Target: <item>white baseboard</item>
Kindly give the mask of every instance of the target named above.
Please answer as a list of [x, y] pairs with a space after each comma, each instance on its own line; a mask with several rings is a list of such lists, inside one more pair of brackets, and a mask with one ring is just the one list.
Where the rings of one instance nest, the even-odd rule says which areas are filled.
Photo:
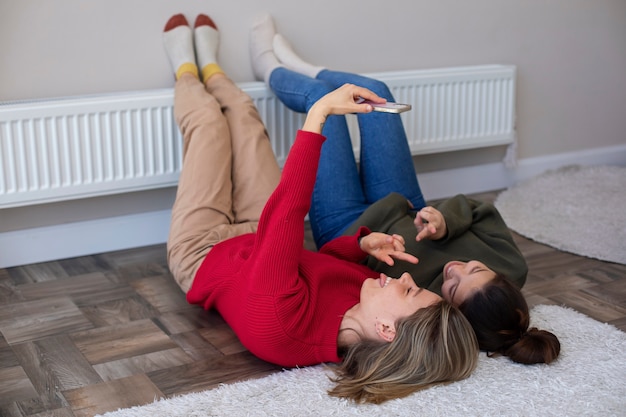
[[423, 194], [428, 200], [439, 199], [453, 196], [459, 193], [470, 194], [505, 189], [519, 182], [529, 179], [546, 171], [569, 165], [613, 165], [626, 166], [626, 144], [614, 146], [524, 159], [517, 162], [517, 166], [513, 168], [508, 168], [502, 163], [493, 163], [454, 169], [419, 174], [419, 179]]
[[138, 214], [114, 217], [95, 220], [64, 224], [0, 233], [0, 268], [4, 268], [87, 255], [152, 245], [166, 242], [169, 231], [170, 217], [170, 210], [163, 210]]
[[[0, 268], [5, 268], [54, 260], [165, 243], [169, 232], [170, 210], [163, 210], [138, 214], [36, 228], [0, 233]], [[449, 197], [459, 193], [472, 194], [507, 188], [517, 183], [549, 170], [572, 164], [589, 165], [617, 165], [626, 166], [626, 145], [615, 146], [520, 160], [515, 168], [506, 168], [502, 162], [419, 174], [419, 180], [425, 197], [429, 200]]]

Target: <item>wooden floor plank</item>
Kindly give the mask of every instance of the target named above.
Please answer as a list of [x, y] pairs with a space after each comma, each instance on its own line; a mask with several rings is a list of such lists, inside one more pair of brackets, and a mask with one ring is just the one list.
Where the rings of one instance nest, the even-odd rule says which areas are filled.
[[71, 389], [90, 384], [97, 383], [102, 381], [91, 365], [82, 355], [75, 345], [67, 335], [60, 335], [35, 341], [16, 344], [13, 347], [14, 352], [30, 378], [35, 384], [37, 391], [40, 395], [50, 395], [54, 396], [57, 391]]
[[585, 288], [584, 292], [585, 292], [607, 303], [626, 309], [626, 285], [620, 281], [612, 281]]
[[170, 275], [163, 275], [161, 276], [155, 276], [136, 280], [131, 284], [137, 293], [145, 299], [158, 311], [162, 314], [189, 308], [191, 307], [187, 302], [185, 296]]
[[214, 356], [219, 356], [224, 354], [200, 335], [198, 331], [188, 331], [190, 332], [179, 333], [171, 335], [171, 339], [177, 343], [185, 352], [185, 353], [196, 361], [205, 359]]
[[178, 347], [169, 337], [150, 320], [144, 319], [127, 323], [84, 331], [71, 334], [71, 338], [85, 358], [93, 365], [154, 352]]
[[198, 330], [199, 334], [209, 342], [213, 346], [217, 348], [221, 352], [226, 355], [239, 353], [246, 350], [241, 343], [238, 338], [221, 317], [214, 312], [208, 312], [206, 315], [207, 319], [204, 327]]
[[223, 383], [230, 383], [246, 379], [261, 377], [280, 370], [281, 368], [263, 361], [246, 351], [223, 356], [216, 356], [190, 364], [148, 373], [150, 380], [167, 396], [189, 393], [214, 388]]
[[607, 303], [583, 291], [576, 290], [572, 291], [563, 292], [559, 294], [548, 297], [558, 303], [569, 306], [601, 322], [606, 322], [616, 320], [622, 317], [626, 314], [626, 310], [621, 309], [609, 303]]
[[35, 283], [20, 285], [19, 290], [24, 300], [36, 300], [44, 298], [68, 296], [75, 302], [83, 297], [93, 297], [93, 294], [104, 293], [118, 286], [112, 283], [100, 272], [96, 272], [54, 280], [50, 280], [40, 283]]
[[196, 306], [189, 306], [192, 307], [173, 313], [167, 312], [156, 317], [155, 321], [167, 334], [172, 335], [188, 332], [205, 326], [207, 322], [207, 313], [202, 309]]
[[9, 344], [13, 344], [40, 339], [55, 335], [62, 334], [72, 331], [87, 329], [94, 326], [87, 319], [69, 297], [52, 297], [32, 301], [4, 304], [0, 305], [0, 331]]
[[20, 266], [8, 270], [14, 285], [22, 285], [32, 283], [37, 283], [60, 279], [64, 278], [69, 276], [67, 272], [58, 262], [45, 262], [36, 264]]
[[[0, 416], [5, 417], [24, 417], [24, 415], [19, 408], [18, 404], [15, 402], [9, 402], [1, 403], [0, 401]], [[0, 399], [4, 397], [0, 397]]]
[[[130, 291], [119, 292], [116, 294], [120, 297], [112, 300], [105, 297], [105, 301], [86, 306], [79, 307], [83, 314], [93, 323], [94, 327], [105, 327], [144, 319], [148, 319], [158, 317], [159, 313], [145, 300], [128, 287], [125, 288]], [[106, 295], [113, 295], [108, 292]]]
[[17, 359], [13, 351], [0, 332], [0, 369], [5, 368], [11, 367], [20, 365]]
[[104, 380], [108, 381], [122, 378], [138, 374], [143, 374], [154, 371], [179, 366], [190, 363], [194, 361], [182, 348], [176, 348], [168, 349], [111, 361], [94, 365], [93, 368], [100, 376]]
[[12, 367], [4, 368], [0, 369], [0, 381], [3, 381], [0, 385], [0, 398], [5, 399], [10, 399], [11, 402], [34, 397], [37, 396], [37, 392], [30, 379], [21, 366], [14, 366]]
[[546, 279], [539, 281], [527, 282], [523, 289], [532, 293], [539, 293], [548, 298], [554, 295], [562, 294], [564, 288], [567, 288], [568, 291], [588, 289], [588, 288], [597, 286], [597, 284], [576, 274], [565, 273], [558, 275], [558, 279]]
[[144, 375], [134, 375], [129, 377], [86, 386], [81, 388], [61, 392], [70, 405], [74, 416], [79, 417], [93, 417], [94, 415], [129, 407], [144, 405], [164, 397], [157, 387]]

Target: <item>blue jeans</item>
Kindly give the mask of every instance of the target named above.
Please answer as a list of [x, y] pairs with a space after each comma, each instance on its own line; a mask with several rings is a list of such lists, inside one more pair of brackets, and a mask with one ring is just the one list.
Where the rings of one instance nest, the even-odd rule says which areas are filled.
[[[417, 178], [404, 127], [399, 114], [373, 112], [357, 115], [361, 141], [359, 166], [357, 165], [345, 117], [336, 115], [328, 117], [322, 132], [327, 139], [323, 145], [309, 215], [313, 236], [318, 248], [330, 240], [341, 235], [371, 204], [393, 192], [401, 193], [418, 209], [424, 207], [425, 203]], [[322, 70], [315, 79], [281, 67], [273, 71], [269, 81], [270, 87], [279, 99], [290, 109], [305, 114], [318, 99], [346, 83], [350, 83], [367, 88], [390, 101], [395, 101], [388, 87], [382, 82], [355, 74], [326, 70]]]

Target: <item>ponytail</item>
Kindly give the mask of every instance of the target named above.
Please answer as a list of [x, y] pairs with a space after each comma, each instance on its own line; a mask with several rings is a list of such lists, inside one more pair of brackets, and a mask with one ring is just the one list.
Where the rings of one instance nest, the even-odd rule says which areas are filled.
[[549, 363], [558, 357], [560, 350], [560, 343], [555, 335], [547, 331], [538, 329], [534, 327], [523, 333], [520, 339], [507, 349], [501, 352], [506, 356], [516, 362], [524, 364]]
[[480, 349], [495, 354], [501, 354], [507, 356], [513, 361], [524, 364], [549, 363], [556, 359], [560, 352], [560, 342], [555, 335], [547, 331], [529, 327], [529, 313], [526, 301], [520, 290], [499, 273], [494, 279], [461, 304], [459, 308], [467, 318], [476, 333]]

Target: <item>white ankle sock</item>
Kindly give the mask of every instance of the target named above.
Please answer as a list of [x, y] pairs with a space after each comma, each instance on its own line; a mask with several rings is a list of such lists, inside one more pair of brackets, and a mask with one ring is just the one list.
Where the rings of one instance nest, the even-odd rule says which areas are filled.
[[217, 58], [216, 58], [219, 45], [219, 32], [215, 29], [208, 25], [202, 25], [194, 28], [194, 37], [197, 60], [200, 68], [204, 68], [207, 64], [217, 64]]
[[191, 28], [185, 25], [181, 25], [163, 33], [163, 39], [165, 48], [172, 67], [176, 75], [177, 80], [183, 72], [192, 71], [195, 66], [195, 73], [197, 76], [197, 70]]
[[301, 59], [295, 52], [287, 39], [282, 35], [277, 33], [273, 39], [273, 46], [274, 52], [280, 63], [284, 64], [287, 68], [299, 73], [306, 75], [312, 78], [315, 78], [319, 72], [325, 68], [321, 66], [315, 66]]
[[276, 57], [273, 50], [272, 41], [275, 34], [274, 22], [269, 14], [264, 14], [257, 17], [253, 23], [250, 33], [249, 43], [251, 62], [254, 74], [258, 80], [262, 80], [269, 84], [269, 78], [273, 70], [282, 66]]
[[201, 13], [197, 18], [194, 26], [194, 38], [196, 54], [202, 77], [202, 81], [206, 83], [207, 80], [217, 73], [223, 73], [223, 71], [217, 63], [217, 54], [219, 46], [219, 32], [216, 25], [211, 18]]

